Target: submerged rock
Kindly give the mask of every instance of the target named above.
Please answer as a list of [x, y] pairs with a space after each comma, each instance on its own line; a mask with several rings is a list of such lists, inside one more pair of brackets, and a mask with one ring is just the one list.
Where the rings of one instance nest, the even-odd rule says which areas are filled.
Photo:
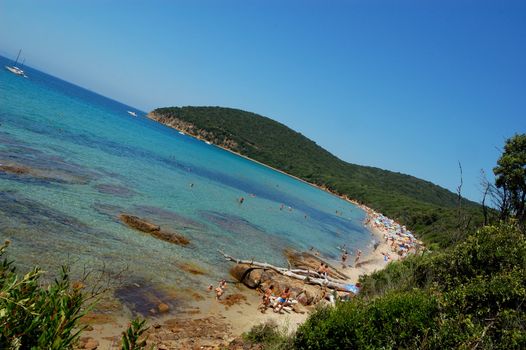
[[135, 229], [149, 234], [156, 238], [172, 243], [180, 245], [187, 245], [191, 242], [187, 238], [175, 232], [168, 231], [162, 230], [160, 226], [143, 219], [136, 216], [125, 214], [120, 214], [119, 217], [122, 222], [128, 226]]
[[206, 275], [207, 273], [203, 268], [192, 262], [185, 262], [181, 263], [178, 263], [177, 266], [182, 270], [190, 273], [196, 275]]
[[189, 239], [177, 233], [168, 231], [158, 230], [160, 231], [154, 231], [149, 233], [156, 238], [172, 243], [185, 246], [189, 244], [190, 243]]
[[128, 226], [143, 232], [148, 233], [156, 232], [160, 231], [160, 226], [154, 224], [147, 221], [136, 216], [125, 214], [120, 214], [119, 216], [120, 220]]
[[159, 303], [161, 304], [158, 304], [157, 308], [160, 313], [165, 313], [169, 311], [170, 310], [170, 306], [164, 303]]
[[97, 184], [95, 187], [96, 190], [101, 193], [114, 195], [114, 196], [126, 198], [132, 197], [135, 193], [134, 191], [126, 187], [120, 185], [110, 184]]
[[17, 175], [22, 174], [26, 174], [30, 172], [30, 169], [26, 167], [17, 165], [6, 165], [0, 164], [0, 171], [8, 173], [17, 174]]
[[22, 181], [65, 184], [86, 184], [90, 181], [86, 176], [65, 171], [59, 169], [47, 168], [42, 168], [19, 163], [15, 163], [11, 161], [6, 162], [0, 159], [0, 174], [6, 174], [14, 176], [15, 180]]
[[81, 349], [94, 350], [98, 348], [99, 344], [99, 342], [93, 338], [89, 337], [80, 337], [78, 345], [80, 350]]
[[138, 279], [133, 282], [121, 286], [114, 291], [114, 296], [130, 310], [134, 313], [140, 314], [144, 316], [151, 315], [155, 315], [159, 313], [166, 313], [180, 308], [183, 306], [182, 301], [177, 298], [171, 290], [168, 290], [155, 285], [148, 281]]

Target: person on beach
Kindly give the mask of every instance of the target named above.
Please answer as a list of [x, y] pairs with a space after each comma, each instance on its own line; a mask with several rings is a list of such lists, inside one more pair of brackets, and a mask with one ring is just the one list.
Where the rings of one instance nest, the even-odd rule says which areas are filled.
[[225, 279], [223, 279], [219, 281], [219, 287], [223, 288], [221, 289], [226, 289], [227, 285], [227, 283]]
[[284, 291], [283, 291], [278, 299], [278, 304], [277, 306], [274, 310], [274, 312], [281, 313], [282, 310], [284, 306], [286, 306], [287, 301], [291, 294], [289, 287], [286, 287]]
[[328, 279], [329, 269], [328, 264], [324, 264], [322, 261], [320, 268], [319, 266], [318, 272], [321, 276], [323, 278], [327, 280]]
[[346, 262], [348, 258], [348, 254], [346, 250], [344, 250], [341, 257], [342, 267], [343, 268], [345, 269], [347, 267]]
[[324, 273], [325, 269], [324, 267], [324, 263], [322, 262], [319, 267], [317, 271], [320, 276], [323, 277], [324, 277]]
[[215, 289], [216, 295], [216, 300], [218, 300], [219, 301], [221, 297], [224, 293], [224, 290], [219, 286]]
[[270, 285], [263, 295], [262, 298], [262, 302], [259, 307], [260, 308], [262, 313], [265, 313], [266, 309], [270, 306], [271, 300], [272, 295], [273, 297], [273, 292], [274, 286], [272, 285]]
[[223, 279], [219, 281], [219, 284], [217, 288], [215, 288], [216, 295], [216, 299], [219, 300], [224, 293], [224, 289], [225, 290], [227, 286], [226, 285], [226, 281], [227, 280]]
[[362, 252], [362, 251], [358, 249], [357, 252], [356, 257], [354, 263], [354, 264], [356, 268], [356, 265], [358, 262], [361, 256]]

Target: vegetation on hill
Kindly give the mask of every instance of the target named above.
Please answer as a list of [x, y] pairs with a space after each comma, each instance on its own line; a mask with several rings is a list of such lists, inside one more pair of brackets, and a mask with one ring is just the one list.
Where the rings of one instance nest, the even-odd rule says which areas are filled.
[[457, 239], [457, 235], [452, 235], [450, 231], [461, 231], [468, 227], [475, 227], [481, 224], [482, 218], [480, 207], [475, 203], [462, 199], [463, 215], [470, 218], [463, 221], [466, 227], [459, 227], [459, 199], [457, 195], [432, 183], [411, 176], [371, 167], [355, 165], [342, 161], [303, 135], [273, 120], [256, 114], [235, 109], [216, 107], [172, 107], [155, 109], [149, 117], [162, 123], [202, 138], [300, 178], [308, 182], [324, 187], [333, 192], [359, 201], [399, 221], [414, 230], [428, 243], [437, 243], [443, 246], [447, 246]]

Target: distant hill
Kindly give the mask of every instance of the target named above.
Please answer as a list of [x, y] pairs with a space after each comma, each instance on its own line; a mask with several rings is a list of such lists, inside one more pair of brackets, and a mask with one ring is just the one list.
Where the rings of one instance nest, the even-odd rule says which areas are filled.
[[[345, 195], [398, 220], [413, 230], [427, 243], [437, 243], [444, 247], [450, 245], [460, 221], [473, 226], [481, 223], [481, 211], [478, 204], [462, 199], [463, 216], [459, 221], [458, 198], [456, 194], [432, 183], [412, 176], [371, 167], [356, 165], [341, 160], [301, 134], [274, 120], [253, 113], [235, 109], [219, 107], [170, 107], [156, 109], [147, 116], [161, 123], [216, 144], [327, 189], [339, 195]], [[469, 215], [470, 220], [465, 220], [465, 215]]]

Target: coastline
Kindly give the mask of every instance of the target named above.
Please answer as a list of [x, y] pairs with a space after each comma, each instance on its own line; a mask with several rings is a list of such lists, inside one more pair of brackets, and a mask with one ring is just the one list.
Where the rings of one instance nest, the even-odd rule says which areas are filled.
[[[316, 305], [306, 306], [299, 305], [298, 312], [287, 311], [283, 314], [275, 313], [270, 309], [265, 313], [261, 313], [258, 307], [261, 302], [261, 296], [259, 292], [244, 285], [240, 282], [234, 283], [229, 282], [222, 301], [217, 301], [214, 292], [207, 292], [204, 285], [202, 291], [197, 291], [204, 297], [188, 305], [184, 311], [148, 318], [148, 323], [150, 327], [148, 344], [153, 345], [158, 349], [230, 349], [229, 344], [236, 339], [240, 338], [243, 333], [250, 331], [252, 327], [264, 323], [273, 322], [282, 330], [292, 333], [303, 323], [316, 308]], [[342, 269], [339, 261], [329, 261], [348, 277], [346, 282], [356, 285], [361, 275], [366, 275], [385, 268], [390, 261], [399, 260], [399, 255], [391, 254], [393, 258], [386, 262], [381, 252], [389, 251], [390, 247], [386, 241], [382, 239], [384, 232], [376, 227], [371, 227], [371, 232], [380, 243], [377, 249], [361, 256], [360, 260], [356, 266]], [[131, 320], [130, 316], [121, 315], [108, 320], [100, 319], [99, 322], [90, 322], [91, 328], [83, 333], [83, 337], [88, 337], [97, 341], [99, 345], [98, 349], [118, 349], [121, 334]], [[321, 304], [328, 304], [327, 300], [320, 300]], [[354, 255], [349, 257], [353, 262]]]
[[[147, 319], [150, 326], [148, 344], [155, 345], [157, 349], [231, 349], [230, 344], [254, 326], [268, 322], [273, 322], [282, 330], [291, 333], [295, 331], [297, 327], [306, 321], [317, 305], [305, 306], [299, 305], [298, 312], [288, 311], [284, 314], [275, 313], [268, 309], [266, 313], [261, 313], [257, 306], [261, 303], [261, 296], [256, 290], [248, 288], [240, 282], [233, 283], [229, 282], [222, 301], [217, 301], [214, 292], [207, 292], [204, 285], [202, 291], [196, 291], [204, 297], [188, 305], [185, 310], [178, 313], [167, 314]], [[379, 243], [375, 250], [362, 255], [359, 262], [342, 270], [340, 261], [327, 260], [347, 276], [346, 283], [355, 284], [359, 281], [360, 276], [370, 274], [385, 268], [390, 262], [400, 260], [402, 256], [393, 252], [391, 245], [385, 237], [389, 232], [386, 228], [373, 224], [375, 215], [382, 215], [365, 208], [367, 215], [366, 224], [374, 238]], [[94, 322], [90, 331], [84, 332], [84, 336], [94, 339], [100, 344], [99, 349], [117, 349], [120, 339], [120, 335], [129, 322], [130, 318], [122, 315], [109, 321]], [[387, 252], [389, 259], [384, 259]], [[350, 261], [355, 258], [351, 254]], [[321, 303], [328, 303], [325, 299]]]
[[[192, 292], [200, 296], [183, 308], [151, 316], [146, 316], [150, 327], [148, 345], [156, 345], [156, 349], [206, 349], [229, 348], [229, 344], [256, 325], [271, 321], [289, 332], [293, 331], [309, 317], [316, 305], [301, 306], [295, 311], [288, 311], [284, 314], [273, 313], [271, 309], [262, 314], [258, 309], [261, 299], [260, 293], [241, 284], [229, 282], [222, 301], [217, 301], [214, 292], [206, 292], [206, 286]], [[225, 147], [213, 144], [219, 148], [319, 189], [359, 207], [365, 211], [366, 216], [363, 222], [378, 245], [373, 249], [365, 251], [355, 264], [356, 255], [350, 255], [348, 259], [349, 267], [343, 269], [339, 260], [321, 258], [335, 266], [348, 277], [344, 282], [355, 285], [361, 276], [373, 273], [386, 267], [392, 261], [404, 258], [397, 250], [398, 236], [402, 239], [396, 228], [402, 226], [370, 208], [344, 195], [339, 195], [322, 186], [314, 184], [248, 157]], [[107, 314], [107, 318], [99, 314], [91, 318], [89, 330], [83, 333], [83, 338], [91, 338], [97, 341], [100, 349], [117, 349], [122, 331], [127, 327], [132, 314]], [[207, 140], [184, 131], [187, 135], [205, 142]], [[175, 130], [180, 130], [172, 126], [160, 123]], [[329, 303], [322, 299], [320, 303]], [[406, 244], [401, 239], [399, 243]]]

